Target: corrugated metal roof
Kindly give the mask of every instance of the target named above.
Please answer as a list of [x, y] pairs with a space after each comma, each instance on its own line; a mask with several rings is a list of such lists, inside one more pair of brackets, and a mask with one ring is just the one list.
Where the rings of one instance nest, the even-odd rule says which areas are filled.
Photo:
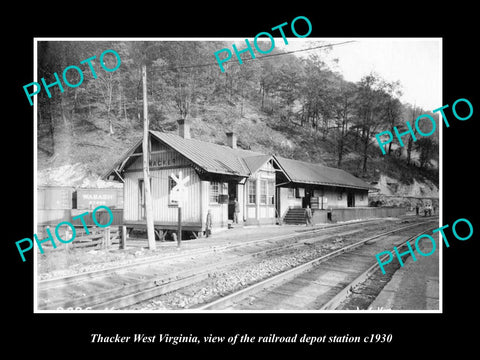
[[154, 136], [202, 168], [209, 172], [245, 176], [249, 176], [252, 172], [251, 163], [246, 162], [249, 157], [264, 157], [267, 162], [265, 155], [260, 153], [241, 149], [234, 149], [228, 146], [220, 145], [193, 139], [187, 139], [171, 133], [166, 133], [155, 131], [150, 131]]
[[353, 188], [368, 189], [372, 187], [362, 180], [341, 169], [295, 160], [275, 156], [278, 162], [291, 179], [294, 182], [311, 184], [315, 184], [346, 187]]
[[[193, 139], [186, 139], [175, 134], [150, 130], [150, 133], [156, 138], [178, 152], [204, 170], [213, 173], [234, 175], [247, 177], [253, 174], [270, 159], [274, 159], [292, 182], [346, 187], [353, 188], [368, 189], [372, 187], [362, 180], [343, 170], [326, 166], [264, 154], [258, 152], [236, 148]], [[111, 173], [130, 156], [134, 148], [132, 148], [115, 165], [105, 176]], [[136, 147], [141, 143], [140, 141], [134, 146]]]

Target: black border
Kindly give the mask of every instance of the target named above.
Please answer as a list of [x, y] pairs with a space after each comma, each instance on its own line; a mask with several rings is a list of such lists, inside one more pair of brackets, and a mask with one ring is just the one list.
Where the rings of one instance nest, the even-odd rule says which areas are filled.
[[[197, 11], [185, 3], [183, 11], [139, 4], [127, 9], [125, 5], [111, 4], [111, 8], [101, 11], [98, 6], [88, 5], [56, 13], [46, 7], [21, 13], [21, 33], [7, 39], [8, 56], [3, 56], [7, 82], [4, 105], [9, 115], [4, 120], [8, 164], [5, 164], [4, 181], [5, 205], [8, 221], [4, 226], [7, 234], [2, 244], [8, 269], [5, 273], [7, 280], [4, 311], [8, 317], [6, 344], [14, 350], [22, 351], [27, 343], [33, 351], [63, 355], [59, 347], [71, 349], [70, 355], [93, 354], [98, 350], [112, 352], [150, 350], [162, 357], [173, 350], [177, 356], [184, 350], [212, 354], [223, 351], [262, 350], [281, 353], [288, 348], [321, 355], [322, 351], [340, 349], [338, 344], [321, 344], [317, 346], [293, 345], [244, 345], [166, 346], [159, 344], [90, 344], [90, 333], [131, 335], [135, 333], [156, 334], [160, 333], [228, 336], [246, 333], [253, 336], [274, 334], [342, 335], [346, 334], [364, 336], [373, 333], [393, 333], [394, 341], [389, 344], [342, 344], [341, 349], [371, 352], [395, 348], [404, 350], [406, 355], [413, 351], [432, 355], [433, 349], [461, 347], [464, 351], [476, 342], [468, 320], [476, 313], [475, 271], [478, 230], [478, 217], [472, 205], [476, 204], [476, 119], [480, 111], [478, 97], [473, 88], [478, 77], [473, 14], [475, 9], [454, 5], [446, 11], [443, 7], [425, 9], [403, 3], [385, 4], [381, 7], [345, 4], [335, 9], [326, 8], [321, 4], [296, 6], [274, 5], [266, 12], [241, 4], [204, 5]], [[33, 80], [33, 37], [179, 37], [251, 37], [300, 15], [308, 17], [313, 25], [312, 37], [443, 37], [443, 104], [451, 104], [458, 98], [468, 98], [474, 106], [474, 116], [466, 122], [452, 120], [450, 128], [443, 128], [443, 174], [444, 224], [451, 224], [458, 218], [467, 218], [475, 225], [474, 237], [464, 242], [453, 240], [449, 249], [444, 248], [444, 314], [65, 314], [33, 314], [33, 259], [27, 257], [27, 263], [20, 262], [14, 242], [33, 234], [33, 107], [28, 107], [22, 86]], [[280, 8], [280, 12], [272, 12], [273, 8]], [[6, 34], [12, 33], [12, 29], [5, 29]]]

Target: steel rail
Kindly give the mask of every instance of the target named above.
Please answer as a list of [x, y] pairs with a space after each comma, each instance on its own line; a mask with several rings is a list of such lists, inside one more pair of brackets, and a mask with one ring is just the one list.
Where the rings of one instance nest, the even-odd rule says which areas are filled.
[[[374, 273], [380, 269], [380, 265], [378, 261], [371, 266], [356, 278], [330, 300], [322, 306], [319, 310], [333, 310], [337, 308], [340, 304], [343, 301], [349, 296], [358, 285], [364, 282], [371, 277]], [[407, 239], [393, 245], [398, 249], [402, 249], [407, 246], [408, 242], [415, 239], [419, 236], [427, 231], [435, 229], [432, 227], [412, 236]], [[383, 262], [387, 257], [387, 255], [383, 255], [380, 260]]]
[[[358, 247], [366, 243], [387, 235], [438, 220], [431, 220], [406, 226], [367, 238], [341, 248], [285, 271], [279, 273], [273, 276], [246, 287], [237, 291], [206, 304], [192, 307], [193, 310], [216, 310], [223, 309], [253, 294], [289, 280], [327, 260], [329, 260], [343, 253]], [[426, 229], [420, 233], [425, 233]]]
[[46, 290], [51, 288], [94, 278], [118, 271], [125, 270], [132, 267], [143, 266], [160, 261], [168, 261], [173, 260], [187, 256], [203, 255], [213, 253], [225, 252], [234, 249], [240, 249], [255, 244], [265, 243], [271, 241], [294, 239], [296, 237], [310, 234], [314, 234], [321, 231], [339, 227], [349, 226], [377, 221], [380, 219], [367, 219], [369, 220], [355, 222], [331, 225], [313, 229], [308, 231], [304, 230], [290, 234], [281, 235], [233, 244], [228, 244], [219, 246], [215, 246], [211, 248], [203, 248], [190, 250], [165, 256], [155, 256], [128, 263], [91, 271], [59, 277], [37, 281], [38, 290]]
[[[64, 299], [39, 305], [39, 309], [44, 310], [59, 308], [76, 308], [103, 309], [115, 307], [126, 307], [147, 299], [165, 294], [190, 285], [208, 278], [209, 275], [216, 270], [239, 264], [264, 254], [280, 252], [290, 249], [304, 246], [303, 240], [315, 239], [309, 232], [309, 237], [300, 236], [299, 242], [286, 244], [278, 248], [269, 248], [256, 251], [252, 253], [247, 253], [233, 259], [229, 259], [219, 262], [203, 266], [199, 269], [192, 269], [178, 273], [174, 276], [166, 276], [158, 278], [153, 277], [147, 280], [127, 285], [121, 288], [116, 288], [104, 291], [90, 296], [86, 296], [74, 299]], [[324, 239], [316, 238], [315, 242], [323, 240]], [[348, 233], [341, 233], [335, 235], [342, 235]]]

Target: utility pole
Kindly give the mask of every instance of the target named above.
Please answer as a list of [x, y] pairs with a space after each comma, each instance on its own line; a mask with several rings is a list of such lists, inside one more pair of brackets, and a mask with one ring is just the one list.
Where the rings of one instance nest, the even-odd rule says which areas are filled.
[[145, 211], [147, 230], [148, 244], [150, 250], [156, 250], [154, 227], [153, 210], [152, 203], [150, 182], [149, 169], [149, 130], [148, 111], [146, 67], [146, 61], [144, 61], [142, 65], [143, 96], [144, 129], [142, 149], [143, 153], [143, 172], [144, 180], [145, 202]]
[[179, 248], [181, 247], [182, 237], [182, 215], [181, 202], [179, 202], [178, 209], [178, 225], [177, 230], [178, 234], [177, 241], [177, 248]]

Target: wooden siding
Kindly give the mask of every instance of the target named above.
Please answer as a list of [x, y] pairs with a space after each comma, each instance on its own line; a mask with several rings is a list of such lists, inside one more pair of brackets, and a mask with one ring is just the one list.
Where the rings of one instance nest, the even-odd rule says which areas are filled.
[[71, 209], [38, 209], [36, 214], [37, 218], [37, 223], [40, 227], [40, 225], [49, 225], [56, 226], [59, 222], [66, 221], [71, 222]]
[[[156, 150], [152, 150], [149, 162], [150, 170], [164, 169], [167, 168], [171, 169], [190, 166], [191, 164], [188, 160], [173, 150], [171, 149], [160, 149]], [[135, 160], [129, 167], [127, 171], [130, 172], [143, 170], [143, 155], [138, 155]]]
[[44, 187], [38, 187], [37, 192], [37, 209], [41, 210], [44, 209], [54, 209], [58, 210], [62, 209], [64, 210], [73, 208], [73, 202], [72, 204], [74, 189], [73, 187], [50, 187], [46, 186]]
[[324, 191], [324, 206], [323, 204], [324, 209], [335, 208], [346, 208], [347, 206], [347, 193], [348, 192], [343, 189], [327, 188]]
[[348, 208], [336, 209], [332, 209], [332, 221], [334, 222], [347, 221], [357, 219], [362, 219], [380, 217], [393, 217], [402, 216], [406, 214], [406, 207], [353, 207]]
[[[227, 226], [228, 220], [228, 204], [224, 204], [210, 203], [210, 181], [202, 181], [200, 186], [201, 190], [201, 197], [202, 211], [201, 209], [202, 217], [202, 229], [205, 229], [206, 217], [209, 209], [212, 215], [212, 227], [215, 228], [223, 227]], [[220, 182], [220, 187], [227, 186], [228, 183]]]
[[[172, 226], [177, 222], [178, 210], [177, 206], [169, 201], [170, 176], [173, 172], [176, 176], [181, 170], [184, 177], [189, 175], [190, 179], [187, 185], [186, 198], [182, 208], [182, 222], [204, 229], [208, 210], [212, 213], [213, 228], [225, 227], [228, 223], [228, 204], [210, 203], [210, 195], [211, 183], [207, 180], [218, 179], [222, 190], [219, 194], [228, 194], [228, 185], [226, 181], [230, 181], [230, 191], [233, 183], [239, 181], [240, 176], [234, 177], [230, 175], [216, 175], [212, 177], [203, 176], [201, 181], [194, 168], [199, 168], [198, 163], [201, 159], [196, 159], [194, 164], [190, 159], [192, 155], [190, 146], [198, 143], [190, 141], [183, 145], [182, 140], [175, 138], [176, 146], [184, 145], [185, 152], [184, 156], [163, 142], [174, 141], [168, 137], [161, 140], [152, 138], [150, 160], [149, 158], [154, 219], [156, 225]], [[282, 217], [290, 207], [302, 207], [302, 198], [288, 198], [288, 188], [280, 188], [271, 194], [272, 184], [276, 179], [276, 171], [272, 162], [267, 158], [265, 163], [247, 180], [245, 184], [237, 184], [236, 196], [240, 204], [239, 220], [244, 220], [248, 223], [254, 224], [271, 223], [275, 221], [276, 215], [276, 206], [279, 201], [278, 208]], [[133, 159], [126, 169], [125, 173], [124, 194], [124, 221], [129, 222], [143, 222], [140, 201], [140, 182], [143, 178], [143, 157], [139, 154], [133, 154]], [[301, 187], [315, 198], [312, 203], [319, 203], [319, 197], [323, 195], [324, 203], [324, 208], [347, 208], [348, 192], [355, 194], [355, 206], [368, 206], [368, 190], [356, 190], [333, 186], [296, 183], [297, 187]], [[254, 204], [248, 204], [248, 186], [254, 186], [256, 197]], [[262, 204], [261, 190], [263, 186], [267, 186], [266, 195], [266, 203]], [[239, 160], [238, 155], [227, 162], [229, 166], [236, 165]], [[303, 165], [308, 170], [313, 164]], [[212, 160], [218, 152], [212, 152]], [[213, 161], [209, 166], [216, 168]], [[256, 163], [259, 167], [261, 163], [259, 159]]]
[[[113, 217], [112, 222], [110, 226], [118, 226], [123, 224], [123, 209], [110, 209], [112, 213]], [[108, 223], [111, 219], [110, 215], [107, 211], [103, 209], [99, 209], [95, 214], [95, 218], [99, 224], [104, 224]], [[72, 221], [71, 222], [74, 226], [79, 227], [83, 227], [83, 223], [81, 219], [72, 220], [73, 218], [87, 211], [85, 209], [72, 209], [71, 212]], [[82, 217], [87, 227], [88, 226], [97, 226], [93, 219], [93, 211], [89, 211], [88, 210], [88, 215]]]
[[298, 207], [302, 207], [302, 198], [290, 197], [288, 197], [289, 189], [284, 187], [280, 187], [280, 199], [277, 200], [280, 201], [280, 212], [281, 216], [285, 216], [285, 215], [289, 208]]
[[[368, 190], [354, 189], [347, 189], [335, 187], [329, 187], [325, 186], [321, 188], [310, 190], [314, 197], [319, 198], [323, 193], [323, 209], [332, 209], [347, 208], [348, 206], [347, 200], [348, 196], [348, 192], [354, 193], [355, 199], [355, 207], [363, 207], [368, 206]], [[302, 208], [302, 198], [295, 197], [291, 198], [288, 197], [288, 188], [284, 187], [280, 187], [280, 213], [283, 217], [289, 208]], [[321, 207], [321, 198], [318, 201]], [[311, 200], [312, 205], [316, 200]]]
[[355, 192], [355, 207], [368, 207], [369, 203], [368, 198], [368, 190], [359, 190]]
[[245, 205], [244, 207], [245, 201], [245, 196], [244, 192], [245, 186], [241, 184], [237, 184], [237, 199], [239, 203], [240, 212], [238, 214], [238, 220], [239, 222], [244, 220], [245, 218]]
[[[178, 211], [177, 206], [169, 203], [169, 178], [172, 173], [178, 175], [179, 171], [182, 171], [183, 178], [189, 175], [190, 179], [186, 186], [186, 200], [183, 205], [182, 210], [182, 220], [186, 222], [197, 223], [201, 222], [200, 193], [200, 180], [194, 169], [190, 167], [175, 169], [150, 170], [154, 221], [169, 223], [173, 223], [178, 220]], [[135, 221], [142, 220], [140, 216], [139, 180], [143, 178], [143, 172], [137, 171], [126, 173], [124, 187], [124, 217], [125, 221]]]

